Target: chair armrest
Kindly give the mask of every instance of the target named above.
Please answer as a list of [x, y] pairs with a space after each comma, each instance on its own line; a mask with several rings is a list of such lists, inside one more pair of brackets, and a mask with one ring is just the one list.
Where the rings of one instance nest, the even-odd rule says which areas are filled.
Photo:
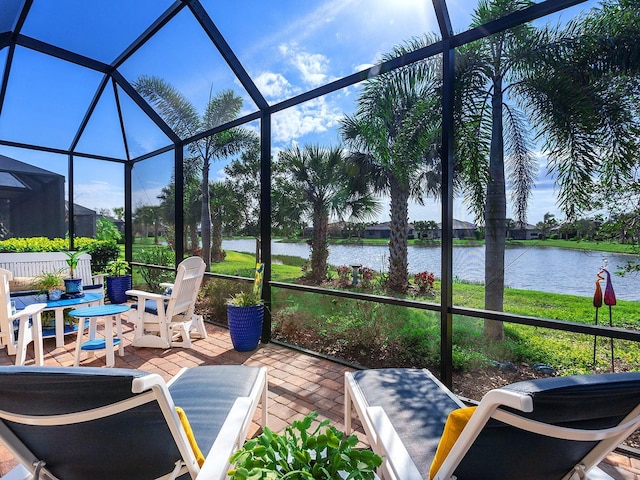
[[206, 457], [205, 462], [196, 478], [198, 480], [221, 480], [227, 477], [227, 472], [229, 468], [229, 457], [244, 443], [245, 439], [238, 436], [243, 433], [243, 426], [246, 419], [250, 414], [252, 402], [249, 397], [241, 397], [236, 399], [218, 435]]
[[171, 288], [171, 290], [174, 286], [174, 283], [169, 283], [164, 282], [159, 284], [159, 286], [163, 288]]
[[160, 300], [168, 298], [160, 294], [138, 290], [127, 290], [125, 293], [126, 295], [136, 297], [141, 299]]
[[14, 314], [10, 316], [10, 321], [19, 319], [24, 317], [28, 317], [39, 314], [47, 305], [43, 303], [33, 304], [28, 305], [23, 309], [18, 311]]
[[105, 274], [96, 274], [91, 276], [93, 285], [100, 284], [104, 284], [104, 282]]
[[376, 431], [379, 444], [382, 450], [383, 462], [382, 468], [387, 468], [394, 478], [400, 480], [424, 480], [414, 463], [383, 408], [379, 406], [371, 406], [366, 408], [366, 414], [371, 420], [372, 427]]

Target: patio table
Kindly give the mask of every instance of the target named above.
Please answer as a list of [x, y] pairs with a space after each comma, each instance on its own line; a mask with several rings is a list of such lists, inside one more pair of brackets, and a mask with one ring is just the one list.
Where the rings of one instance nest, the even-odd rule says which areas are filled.
[[62, 298], [58, 300], [46, 300], [46, 295], [30, 295], [10, 297], [15, 302], [17, 310], [23, 310], [28, 304], [41, 303], [46, 303], [46, 307], [43, 311], [54, 311], [55, 317], [55, 328], [43, 328], [43, 338], [49, 338], [55, 335], [56, 343], [56, 348], [64, 348], [64, 336], [70, 333], [77, 331], [77, 325], [70, 326], [65, 328], [64, 321], [64, 309], [71, 308], [81, 305], [91, 306], [102, 302], [104, 297], [104, 293], [91, 293], [85, 292], [82, 297], [74, 298]]

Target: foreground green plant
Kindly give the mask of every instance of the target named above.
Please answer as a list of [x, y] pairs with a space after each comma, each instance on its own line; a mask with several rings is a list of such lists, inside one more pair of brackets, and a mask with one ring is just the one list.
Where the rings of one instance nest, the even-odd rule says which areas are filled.
[[353, 448], [358, 444], [358, 438], [354, 435], [348, 436], [329, 424], [329, 420], [321, 421], [314, 431], [308, 432], [317, 416], [317, 412], [312, 412], [300, 421], [295, 421], [280, 434], [275, 433], [266, 427], [261, 435], [246, 442], [242, 448], [232, 455], [230, 462], [234, 467], [228, 472], [229, 478], [238, 480], [279, 479], [331, 479], [342, 478], [338, 472], [344, 472], [344, 479], [359, 479], [368, 480], [374, 478], [374, 471], [382, 462], [381, 458], [369, 450]]

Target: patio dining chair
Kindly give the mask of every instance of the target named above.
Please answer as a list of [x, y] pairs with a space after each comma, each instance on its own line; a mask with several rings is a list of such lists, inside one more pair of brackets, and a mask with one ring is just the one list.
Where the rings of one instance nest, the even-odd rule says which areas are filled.
[[34, 360], [36, 365], [43, 365], [43, 348], [41, 318], [41, 313], [47, 305], [42, 303], [28, 305], [23, 309], [16, 312], [11, 302], [9, 282], [13, 279], [12, 272], [0, 268], [0, 345], [7, 348], [7, 354], [16, 356], [15, 365], [24, 365], [26, 358], [26, 353], [28, 345], [33, 342], [34, 346]]
[[426, 369], [380, 369], [345, 373], [345, 427], [350, 432], [353, 404], [373, 450], [383, 457], [382, 478], [396, 480], [441, 479], [475, 480], [538, 479], [611, 479], [596, 465], [640, 426], [640, 372], [554, 377], [520, 382], [488, 392], [477, 406], [467, 407]]
[[136, 290], [127, 290], [126, 294], [138, 300], [133, 304], [129, 317], [134, 324], [135, 331], [132, 344], [137, 347], [169, 348], [175, 346], [192, 348], [192, 338], [207, 338], [203, 316], [194, 314], [195, 305], [204, 274], [205, 262], [199, 257], [189, 257], [181, 262], [178, 266], [174, 283], [161, 285], [169, 290], [167, 294], [161, 294]]
[[66, 480], [107, 479], [195, 479], [218, 480], [226, 477], [229, 456], [244, 443], [258, 403], [262, 401], [262, 425], [267, 422], [267, 368], [236, 365], [185, 368], [166, 385], [161, 376], [135, 370], [88, 367], [0, 367], [0, 440], [20, 463], [2, 479], [62, 479]]

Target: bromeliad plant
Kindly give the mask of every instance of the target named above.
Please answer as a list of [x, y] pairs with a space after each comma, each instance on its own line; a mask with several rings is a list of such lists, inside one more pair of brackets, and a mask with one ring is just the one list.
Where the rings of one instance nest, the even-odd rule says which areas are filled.
[[261, 435], [246, 442], [242, 448], [232, 455], [230, 462], [235, 467], [228, 471], [229, 478], [238, 480], [309, 479], [334, 479], [339, 478], [365, 480], [374, 479], [374, 470], [382, 464], [381, 458], [368, 449], [357, 449], [358, 438], [354, 435], [348, 436], [329, 424], [329, 420], [322, 421], [314, 430], [310, 432], [313, 422], [318, 416], [317, 412], [312, 412], [302, 420], [295, 421], [280, 434], [276, 434], [266, 427]]
[[425, 294], [432, 294], [435, 280], [435, 275], [431, 272], [424, 271], [414, 275], [414, 282], [420, 293]]

